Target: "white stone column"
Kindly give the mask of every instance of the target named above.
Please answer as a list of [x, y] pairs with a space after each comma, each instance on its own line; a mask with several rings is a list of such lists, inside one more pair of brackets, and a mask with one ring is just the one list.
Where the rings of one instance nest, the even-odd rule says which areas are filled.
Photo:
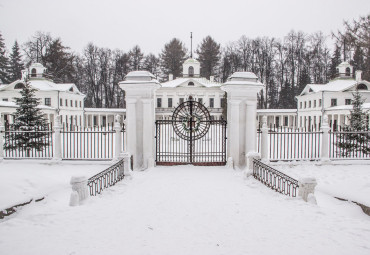
[[261, 132], [262, 130], [261, 137], [261, 159], [266, 162], [267, 160], [268, 162], [268, 133], [267, 118], [268, 117], [264, 116], [262, 121], [262, 125]]
[[144, 168], [153, 167], [154, 167], [154, 162], [155, 154], [154, 156], [155, 148], [155, 143], [154, 139], [155, 135], [155, 124], [154, 126], [155, 120], [155, 116], [152, 111], [154, 107], [154, 100], [151, 98], [147, 99], [143, 99], [141, 100], [143, 105], [143, 116], [144, 114], [143, 122], [143, 150], [144, 148], [143, 155], [144, 159], [143, 166]]
[[245, 166], [246, 158], [248, 150], [251, 152], [255, 151], [256, 135], [256, 111], [257, 93], [263, 88], [263, 84], [259, 82], [257, 77], [255, 74], [248, 72], [236, 72], [230, 76], [227, 82], [221, 86], [221, 89], [227, 92], [228, 112], [227, 110], [228, 130], [227, 148], [228, 150], [228, 166], [230, 166], [232, 161], [234, 164], [234, 168], [244, 168]]
[[70, 199], [70, 206], [74, 206], [81, 205], [82, 202], [88, 198], [89, 194], [88, 185], [87, 186], [88, 180], [88, 178], [84, 176], [73, 176], [71, 179], [70, 183], [72, 187], [72, 193]]
[[240, 123], [239, 119], [240, 111], [239, 107], [240, 109], [241, 100], [228, 100], [228, 124], [227, 135], [228, 139], [227, 140], [227, 150], [230, 154], [228, 156], [232, 158], [233, 163], [239, 162], [240, 153], [239, 140], [239, 132], [240, 126], [239, 128]]
[[246, 103], [246, 108], [247, 106], [246, 113], [246, 123], [247, 121], [246, 130], [246, 138], [245, 136], [246, 141], [245, 143], [246, 147], [245, 149], [246, 153], [252, 152], [256, 152], [256, 138], [257, 140], [256, 131], [256, 126], [257, 104], [256, 100], [248, 100]]
[[137, 167], [136, 162], [137, 150], [137, 144], [136, 123], [136, 107], [137, 99], [133, 98], [129, 98], [127, 99], [126, 100], [126, 123], [127, 123], [126, 127], [126, 131], [127, 135], [126, 134], [127, 140], [127, 151], [131, 153], [133, 155], [134, 165], [134, 169], [138, 168]]
[[0, 163], [3, 160], [4, 156], [4, 151], [3, 147], [4, 143], [5, 129], [4, 125], [2, 121], [2, 117], [0, 113]]
[[61, 122], [61, 117], [60, 115], [56, 115], [55, 118], [54, 123], [55, 121], [54, 128], [54, 155], [53, 160], [59, 161], [62, 160], [62, 155], [61, 150], [62, 152], [61, 145], [62, 147], [61, 134], [62, 125]]
[[299, 188], [298, 195], [301, 196], [304, 201], [316, 204], [316, 199], [314, 196], [315, 186], [316, 188], [317, 183], [315, 178], [303, 178], [299, 180]]
[[98, 127], [100, 128], [102, 124], [101, 123], [101, 116], [102, 115], [98, 114]]
[[115, 147], [114, 158], [115, 160], [119, 160], [120, 155], [122, 151], [121, 150], [122, 146], [121, 141], [121, 134], [122, 136], [121, 129], [122, 129], [121, 126], [120, 121], [121, 123], [121, 119], [120, 115], [117, 114], [115, 117], [114, 127], [115, 133]]
[[130, 73], [125, 77], [125, 81], [120, 82], [119, 85], [126, 93], [126, 100], [128, 103], [126, 109], [127, 130], [128, 152], [133, 155], [134, 165], [134, 170], [143, 170], [154, 165], [155, 146], [154, 145], [155, 113], [155, 104], [154, 106], [155, 91], [160, 87], [160, 83], [155, 78], [152, 74], [146, 71], [135, 71]]
[[329, 161], [329, 132], [330, 128], [328, 124], [328, 116], [326, 115], [325, 114], [322, 121], [321, 130], [323, 132], [322, 137], [321, 153], [320, 157], [322, 161], [326, 162]]

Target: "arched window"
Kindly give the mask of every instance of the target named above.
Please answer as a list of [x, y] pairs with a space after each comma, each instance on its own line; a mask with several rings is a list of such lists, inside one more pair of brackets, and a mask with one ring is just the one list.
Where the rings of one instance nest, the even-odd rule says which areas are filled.
[[346, 70], [346, 76], [350, 76], [350, 73], [351, 71], [349, 67], [347, 67]]
[[194, 75], [194, 70], [193, 66], [190, 66], [188, 70], [189, 77], [193, 77]]
[[14, 87], [14, 89], [23, 89], [24, 88], [24, 84], [22, 83], [17, 83]]
[[357, 86], [357, 90], [368, 90], [367, 86], [364, 84], [360, 84]]
[[188, 85], [189, 86], [194, 86], [194, 83], [193, 82], [189, 82]]
[[31, 77], [36, 77], [36, 70], [34, 67], [31, 71]]

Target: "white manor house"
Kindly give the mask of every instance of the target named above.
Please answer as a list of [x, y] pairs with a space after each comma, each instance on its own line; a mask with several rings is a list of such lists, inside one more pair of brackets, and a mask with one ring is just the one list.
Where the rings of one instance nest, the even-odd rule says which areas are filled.
[[[257, 109], [257, 123], [262, 123], [262, 117], [267, 116], [268, 125], [305, 128], [320, 128], [324, 114], [328, 115], [330, 127], [334, 129], [343, 124], [347, 124], [351, 108], [352, 93], [357, 89], [362, 95], [365, 100], [364, 109], [370, 109], [370, 82], [361, 79], [361, 71], [357, 71], [355, 79], [353, 77], [353, 68], [348, 62], [342, 62], [337, 69], [337, 77], [326, 84], [308, 84], [297, 98], [297, 109]], [[54, 122], [54, 117], [60, 115], [64, 125], [75, 125], [84, 127], [105, 126], [114, 122], [114, 116], [118, 114], [124, 119], [126, 110], [113, 108], [84, 108], [85, 95], [79, 91], [75, 84], [61, 84], [53, 82], [51, 78], [46, 72], [46, 68], [39, 63], [35, 63], [22, 72], [22, 79], [6, 85], [0, 85], [0, 121], [5, 124], [11, 124], [14, 120], [12, 115], [17, 107], [14, 98], [19, 97], [19, 91], [24, 85], [24, 78], [28, 77], [31, 86], [36, 89], [36, 97], [41, 99], [40, 107], [51, 124]], [[221, 89], [222, 83], [216, 82], [212, 76], [208, 79], [200, 77], [200, 62], [190, 57], [183, 63], [183, 76], [175, 78], [170, 74], [167, 82], [163, 82], [155, 95], [156, 120], [169, 119], [176, 106], [188, 100], [190, 96], [195, 100], [202, 103], [209, 109], [212, 119], [221, 119], [225, 102], [225, 92]], [[237, 72], [233, 74], [234, 79], [239, 74], [253, 80], [259, 79], [255, 74], [246, 72], [240, 73]], [[141, 71], [136, 71], [129, 75], [140, 75]], [[156, 79], [152, 74], [151, 79]]]

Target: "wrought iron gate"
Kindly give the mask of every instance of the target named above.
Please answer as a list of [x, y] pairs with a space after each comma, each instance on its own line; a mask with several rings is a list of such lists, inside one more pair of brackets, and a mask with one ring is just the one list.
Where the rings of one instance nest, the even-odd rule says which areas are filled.
[[205, 165], [226, 165], [226, 121], [222, 119], [220, 120], [212, 120], [209, 112], [204, 105], [198, 102], [194, 101], [190, 97], [190, 100], [182, 103], [175, 109], [171, 118], [167, 120], [156, 120], [156, 161], [157, 165], [171, 165], [182, 164]]

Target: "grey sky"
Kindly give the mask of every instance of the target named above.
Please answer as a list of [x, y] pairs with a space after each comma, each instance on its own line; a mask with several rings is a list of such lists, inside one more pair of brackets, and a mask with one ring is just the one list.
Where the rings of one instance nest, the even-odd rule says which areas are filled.
[[181, 39], [190, 48], [189, 35], [192, 30], [194, 37], [194, 44], [197, 45], [205, 36], [210, 35], [223, 46], [227, 43], [238, 39], [243, 34], [249, 37], [270, 36], [281, 38], [293, 29], [309, 33], [321, 30], [326, 34], [341, 28], [343, 19], [351, 19], [368, 14], [370, 10], [370, 0], [312, 0], [308, 1], [290, 0], [271, 1], [265, 0], [232, 0], [214, 1], [189, 0], [185, 1], [157, 0], [150, 1], [138, 0], [125, 1], [109, 0], [62, 0], [58, 1], [44, 0], [0, 0], [0, 29], [9, 50], [16, 39], [20, 43], [24, 43], [37, 31], [49, 32], [55, 37], [61, 37], [65, 45], [71, 47], [74, 51], [81, 52], [88, 42], [92, 42], [101, 47], [117, 48], [127, 51], [137, 43], [145, 53], [159, 53], [166, 42], [175, 37]]

